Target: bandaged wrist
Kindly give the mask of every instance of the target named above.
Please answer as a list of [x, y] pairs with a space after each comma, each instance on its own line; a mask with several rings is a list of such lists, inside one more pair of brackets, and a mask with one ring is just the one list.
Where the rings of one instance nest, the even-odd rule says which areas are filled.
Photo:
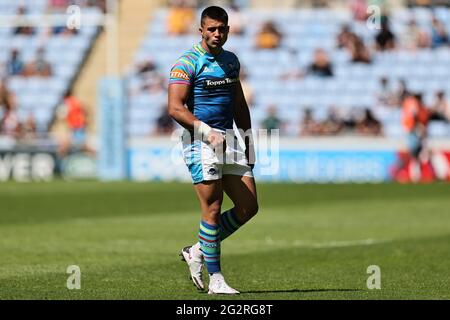
[[203, 139], [207, 140], [206, 139], [210, 133], [212, 129], [212, 128], [205, 123], [204, 122], [200, 122], [200, 123], [196, 129], [197, 129], [197, 133], [203, 137]]

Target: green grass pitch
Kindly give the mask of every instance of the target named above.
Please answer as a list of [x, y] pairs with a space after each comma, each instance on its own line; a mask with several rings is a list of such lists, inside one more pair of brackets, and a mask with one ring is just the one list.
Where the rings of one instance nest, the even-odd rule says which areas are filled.
[[[200, 214], [192, 186], [188, 184], [68, 182], [58, 182], [29, 184], [0, 183], [0, 299], [284, 299], [450, 299], [450, 185], [442, 184], [418, 185], [320, 185], [258, 184], [260, 211], [254, 219], [222, 244], [222, 269], [229, 284], [242, 292], [238, 297], [211, 296], [197, 291], [188, 278], [187, 267], [177, 256], [181, 248], [195, 242]], [[81, 270], [81, 290], [66, 289], [66, 267], [77, 264]], [[369, 265], [378, 265], [381, 270], [381, 290], [369, 290], [366, 285]], [[223, 209], [230, 208], [231, 202], [226, 198]]]

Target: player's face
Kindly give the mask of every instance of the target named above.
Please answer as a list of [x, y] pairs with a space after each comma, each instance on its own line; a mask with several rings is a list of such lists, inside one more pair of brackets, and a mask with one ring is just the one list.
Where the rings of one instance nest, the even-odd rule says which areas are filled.
[[200, 29], [199, 29], [202, 35], [202, 39], [206, 44], [212, 51], [216, 51], [220, 49], [224, 45], [227, 40], [228, 35], [229, 31], [229, 27], [223, 22], [209, 18], [207, 17], [204, 22]]

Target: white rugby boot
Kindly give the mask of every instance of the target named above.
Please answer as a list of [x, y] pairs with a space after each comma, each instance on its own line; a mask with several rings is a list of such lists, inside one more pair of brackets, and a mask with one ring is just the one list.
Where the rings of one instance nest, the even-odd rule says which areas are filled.
[[192, 246], [188, 246], [182, 249], [180, 254], [182, 261], [185, 261], [189, 267], [190, 277], [196, 287], [200, 290], [204, 290], [205, 288], [203, 280], [203, 274], [202, 272], [204, 259], [199, 248], [197, 248], [198, 244]]
[[226, 283], [222, 273], [215, 273], [211, 275], [210, 276], [209, 289], [208, 294], [239, 294], [239, 291], [236, 290], [232, 288]]

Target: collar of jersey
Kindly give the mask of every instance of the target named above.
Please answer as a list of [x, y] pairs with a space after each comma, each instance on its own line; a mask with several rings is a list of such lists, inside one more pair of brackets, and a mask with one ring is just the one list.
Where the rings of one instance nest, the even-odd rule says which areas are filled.
[[202, 47], [201, 42], [200, 41], [196, 46], [199, 51], [204, 55], [209, 58], [216, 58], [222, 54], [224, 50], [222, 47], [221, 50], [217, 55], [214, 55], [208, 52]]

